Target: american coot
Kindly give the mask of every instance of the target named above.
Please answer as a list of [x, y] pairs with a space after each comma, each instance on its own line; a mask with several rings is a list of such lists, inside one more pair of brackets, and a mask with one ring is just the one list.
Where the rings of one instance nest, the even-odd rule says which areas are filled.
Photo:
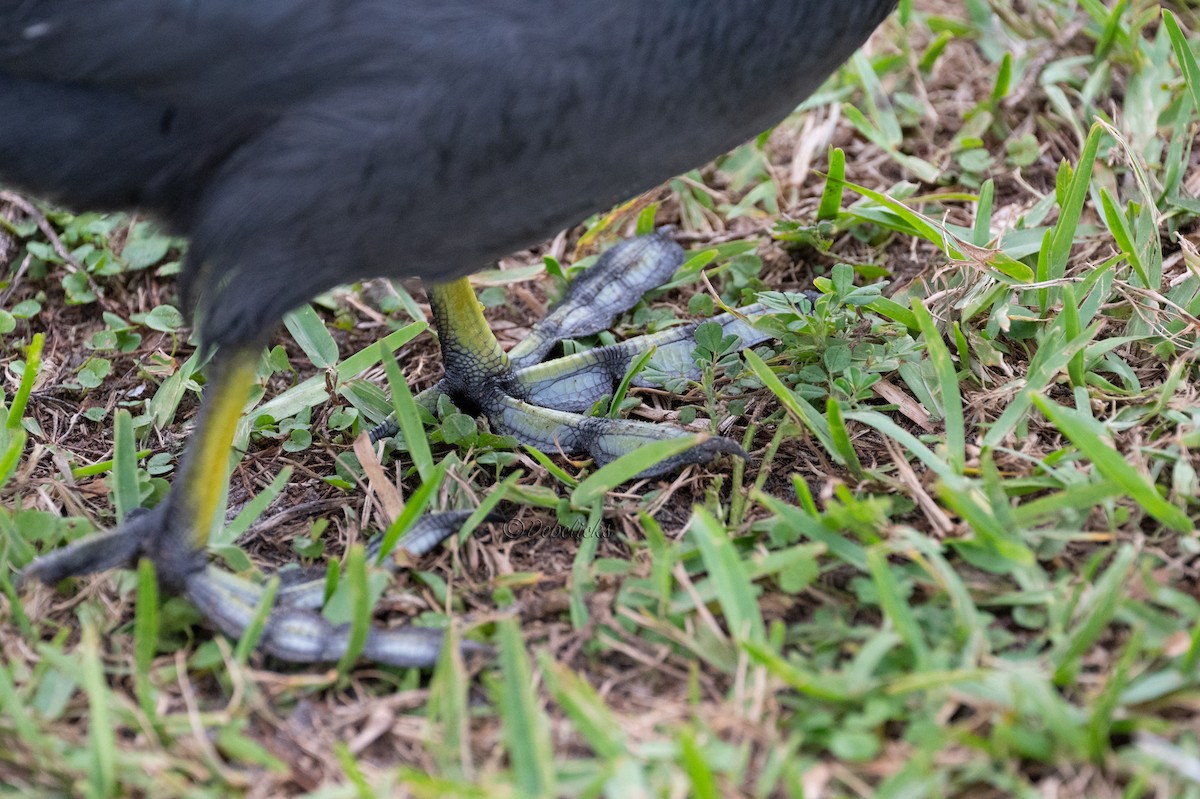
[[[736, 146], [784, 117], [858, 47], [891, 9], [895, 0], [696, 0], [675, 2], [555, 0], [278, 0], [266, 4], [236, 0], [109, 0], [100, 14], [80, 0], [20, 0], [0, 7], [0, 179], [75, 208], [141, 208], [192, 239], [180, 284], [184, 306], [195, 314], [203, 347], [218, 347], [199, 422], [167, 499], [119, 527], [34, 561], [25, 574], [49, 582], [150, 557], [165, 591], [185, 593], [217, 628], [236, 636], [244, 630], [262, 593], [258, 588], [205, 563], [204, 546], [219, 502], [233, 434], [262, 347], [284, 312], [335, 285], [381, 275], [426, 278], [448, 372], [440, 388], [487, 414], [493, 423], [535, 442], [588, 451], [601, 462], [642, 441], [678, 433], [643, 423], [588, 419], [585, 385], [622, 372], [629, 355], [616, 350], [576, 362], [534, 366], [554, 339], [600, 327], [678, 265], [679, 249], [659, 235], [620, 245], [511, 358], [501, 352], [463, 275]], [[259, 645], [286, 660], [327, 661], [340, 657], [348, 636], [310, 608], [319, 592], [289, 585], [278, 598]], [[370, 634], [365, 655], [390, 664], [429, 666], [441, 645], [437, 633], [411, 629]], [[402, 545], [414, 552], [427, 551], [462, 520], [452, 514], [423, 522]], [[667, 467], [738, 450], [731, 442], [712, 438]]]

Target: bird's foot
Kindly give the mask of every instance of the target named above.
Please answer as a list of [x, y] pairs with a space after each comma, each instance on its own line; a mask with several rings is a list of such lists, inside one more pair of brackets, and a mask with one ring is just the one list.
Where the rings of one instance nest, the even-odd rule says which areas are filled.
[[[447, 377], [416, 398], [431, 409], [442, 394], [485, 415], [496, 432], [513, 436], [522, 443], [552, 452], [587, 453], [601, 466], [647, 443], [691, 434], [681, 428], [627, 419], [585, 415], [605, 397], [609, 397], [634, 364], [652, 349], [656, 380], [637, 374], [630, 383], [640, 387], [656, 386], [665, 381], [700, 379], [700, 371], [692, 356], [696, 343], [694, 333], [705, 320], [721, 324], [724, 335], [736, 337], [735, 350], [745, 349], [770, 338], [750, 323], [761, 307], [753, 306], [704, 320], [547, 361], [540, 360], [561, 340], [594, 334], [607, 328], [619, 314], [633, 307], [644, 294], [668, 281], [684, 261], [684, 250], [660, 232], [619, 243], [571, 283], [561, 301], [509, 353], [501, 353], [479, 315], [473, 296], [456, 296], [470, 293], [463, 283], [431, 288], [432, 302], [445, 356]], [[642, 478], [667, 473], [689, 464], [704, 463], [723, 453], [746, 457], [741, 447], [730, 439], [714, 436], [642, 473]], [[371, 432], [373, 442], [396, 434], [399, 428], [390, 419]]]
[[[280, 584], [258, 641], [258, 648], [279, 660], [298, 663], [326, 663], [340, 661], [351, 645], [351, 624], [331, 622], [320, 612], [326, 601], [327, 582], [323, 572], [316, 578], [301, 574]], [[190, 577], [183, 592], [211, 624], [231, 638], [240, 638], [256, 619], [266, 592], [264, 586], [240, 577], [210, 564]], [[392, 629], [370, 624], [360, 656], [375, 663], [405, 668], [433, 669], [441, 652], [444, 634], [438, 629], [408, 625]], [[419, 519], [388, 554], [381, 551], [383, 536], [376, 537], [365, 549], [369, 562], [395, 573], [406, 567], [409, 560], [425, 555], [459, 530], [473, 512], [469, 511], [447, 511], [428, 514]], [[491, 652], [488, 646], [470, 640], [461, 642], [464, 654]]]
[[[133, 567], [142, 556], [153, 561], [160, 583], [167, 591], [184, 595], [214, 627], [232, 638], [241, 638], [257, 619], [268, 594], [265, 587], [207, 562], [204, 552], [169, 543], [178, 539], [166, 526], [173, 520], [170, 497], [156, 509], [134, 513], [117, 529], [93, 535], [34, 560], [18, 577], [21, 583], [34, 579], [51, 585], [64, 579], [121, 567]], [[282, 661], [301, 663], [327, 663], [339, 661], [351, 646], [351, 624], [330, 622], [320, 611], [325, 603], [326, 582], [323, 573], [319, 579], [293, 578], [281, 584], [262, 626], [257, 648]], [[442, 649], [443, 631], [410, 625], [392, 629], [370, 625], [360, 655], [376, 663], [409, 668], [433, 668]], [[368, 561], [396, 573], [410, 560], [426, 554], [460, 529], [472, 511], [450, 511], [423, 516], [389, 553], [381, 553], [382, 535], [367, 545]], [[490, 651], [487, 646], [465, 640], [463, 653]]]

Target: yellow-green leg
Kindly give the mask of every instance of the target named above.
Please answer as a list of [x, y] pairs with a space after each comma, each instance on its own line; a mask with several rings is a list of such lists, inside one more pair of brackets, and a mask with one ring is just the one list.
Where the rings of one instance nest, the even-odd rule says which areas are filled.
[[511, 374], [511, 366], [508, 357], [501, 348], [482, 313], [482, 307], [466, 277], [451, 282], [428, 286], [431, 309], [440, 340], [446, 377], [451, 385], [451, 391], [480, 386]]
[[154, 563], [161, 583], [170, 590], [180, 591], [187, 577], [202, 567], [210, 533], [217, 521], [222, 495], [227, 484], [230, 459], [235, 431], [255, 377], [258, 358], [258, 349], [242, 348], [218, 355], [212, 379], [205, 390], [206, 396], [194, 437], [183, 459], [170, 495], [160, 506], [165, 516], [160, 534], [145, 542], [144, 552]]

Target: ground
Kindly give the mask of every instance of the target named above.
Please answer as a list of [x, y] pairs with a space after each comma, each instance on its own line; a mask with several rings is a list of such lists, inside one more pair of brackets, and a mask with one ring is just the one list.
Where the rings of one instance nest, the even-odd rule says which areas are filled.
[[[174, 275], [184, 246], [136, 216], [72, 215], [10, 192], [0, 193], [0, 355], [5, 422], [0, 434], [0, 795], [246, 796], [1149, 797], [1200, 796], [1200, 642], [1197, 327], [1200, 323], [1200, 155], [1193, 147], [1200, 104], [1200, 14], [1183, 2], [906, 2], [852, 63], [768, 136], [476, 278], [501, 343], [512, 345], [561, 290], [563, 272], [623, 236], [669, 222], [691, 254], [675, 281], [617, 321], [622, 338], [762, 297], [779, 340], [740, 355], [699, 349], [705, 378], [676, 392], [632, 390], [620, 411], [724, 433], [744, 443], [751, 460], [692, 467], [672, 478], [608, 483], [590, 463], [523, 449], [448, 405], [430, 423], [429, 447], [371, 449], [360, 435], [393, 409], [376, 341], [385, 336], [411, 386], [430, 386], [441, 368], [420, 286], [367, 283], [330, 293], [291, 318], [261, 367], [263, 391], [246, 415], [216, 556], [233, 569], [270, 571], [287, 562], [338, 563], [348, 545], [387, 528], [439, 461], [450, 467], [429, 498], [436, 508], [472, 507], [502, 491], [513, 523], [482, 527], [386, 586], [374, 612], [394, 625], [410, 618], [496, 645], [494, 659], [446, 658], [433, 675], [372, 667], [288, 668], [208, 631], [183, 600], [154, 601], [151, 580], [126, 572], [17, 590], [13, 575], [35, 555], [160, 499], [188, 433], [205, 372], [176, 308]], [[782, 293], [815, 285], [828, 297], [803, 314]]]

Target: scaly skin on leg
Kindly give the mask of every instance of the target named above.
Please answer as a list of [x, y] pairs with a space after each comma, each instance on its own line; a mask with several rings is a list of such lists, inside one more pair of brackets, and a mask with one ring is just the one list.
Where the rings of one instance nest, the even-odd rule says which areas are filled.
[[164, 501], [168, 522], [157, 536], [144, 542], [144, 554], [153, 560], [160, 582], [170, 590], [177, 592], [204, 561], [203, 554], [218, 513], [221, 496], [228, 481], [230, 455], [237, 424], [255, 378], [258, 359], [257, 348], [244, 348], [219, 356], [214, 365], [214, 379], [210, 382], [193, 443], [185, 455], [170, 494]]
[[667, 282], [686, 259], [684, 250], [666, 235], [662, 232], [620, 242], [603, 253], [598, 260], [570, 283], [564, 296], [547, 315], [532, 326], [530, 334], [515, 345], [508, 354], [515, 368], [527, 367], [540, 362], [553, 346], [563, 339], [595, 334], [608, 328], [618, 314], [633, 306], [649, 291]]
[[[431, 307], [439, 333], [445, 366], [444, 390], [456, 400], [483, 413], [499, 433], [516, 436], [522, 442], [550, 452], [586, 452], [601, 466], [649, 442], [690, 435], [681, 429], [632, 420], [587, 416], [555, 409], [553, 400], [544, 403], [548, 408], [526, 402], [535, 387], [526, 384], [512, 367], [488, 326], [467, 278], [429, 287]], [[682, 454], [661, 463], [640, 475], [646, 477], [673, 471], [687, 464], [706, 462], [723, 453], [746, 456], [737, 443], [713, 436]], [[562, 400], [568, 403], [579, 390], [565, 375], [537, 393], [542, 396], [567, 393]], [[612, 314], [599, 309], [588, 316], [611, 319]], [[608, 393], [612, 390], [612, 380], [608, 382]]]
[[[446, 341], [468, 341], [478, 352], [478, 360], [497, 365], [490, 376], [502, 379], [509, 395], [555, 409], [580, 412], [588, 409], [603, 395], [611, 392], [613, 383], [622, 376], [629, 359], [617, 372], [615, 362], [606, 369], [588, 368], [578, 385], [570, 375], [548, 377], [558, 386], [548, 392], [523, 379], [525, 369], [543, 370], [568, 359], [559, 359], [543, 364], [538, 363], [561, 339], [593, 334], [607, 328], [618, 314], [634, 306], [644, 294], [668, 280], [685, 259], [682, 248], [662, 232], [618, 243], [600, 256], [595, 264], [570, 283], [564, 296], [544, 318], [533, 324], [529, 334], [506, 354], [501, 351], [466, 280], [429, 288], [435, 324]], [[443, 342], [447, 376], [414, 398], [432, 412], [440, 396], [457, 392], [471, 404], [472, 395], [477, 393], [451, 384], [455, 374], [471, 374], [471, 369], [454, 369]], [[396, 435], [400, 430], [391, 417], [371, 431], [371, 443]], [[464, 353], [471, 349], [452, 344], [451, 349]], [[507, 357], [507, 368], [501, 366], [501, 357]], [[535, 400], [530, 394], [531, 385], [538, 395]]]
[[476, 390], [479, 386], [497, 382], [510, 375], [512, 370], [508, 356], [504, 353], [486, 321], [480, 303], [466, 277], [428, 287], [429, 299], [440, 341], [446, 378], [450, 391]]

